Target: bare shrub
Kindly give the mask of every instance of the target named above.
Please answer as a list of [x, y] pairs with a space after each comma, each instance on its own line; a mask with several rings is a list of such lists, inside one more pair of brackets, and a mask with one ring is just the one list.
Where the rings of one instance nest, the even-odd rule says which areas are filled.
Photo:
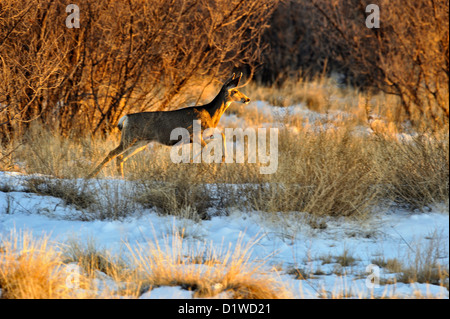
[[312, 134], [305, 131], [296, 136], [282, 135], [280, 150], [280, 162], [278, 172], [271, 177], [268, 184], [260, 184], [256, 190], [247, 192], [248, 202], [253, 208], [269, 212], [284, 211], [295, 211], [308, 212], [316, 215], [349, 216], [365, 216], [379, 199], [377, 188], [372, 186], [377, 185], [378, 177], [371, 171], [370, 160], [370, 145], [366, 145], [363, 140], [347, 132], [331, 131]]
[[314, 5], [326, 19], [328, 25], [324, 29], [325, 40], [323, 45], [334, 55], [340, 58], [351, 73], [365, 81], [369, 85], [398, 96], [402, 103], [402, 108], [407, 118], [413, 121], [418, 127], [433, 128], [448, 125], [449, 113], [448, 95], [449, 71], [449, 10], [448, 1], [424, 0], [412, 3], [401, 1], [377, 1], [381, 11], [380, 28], [366, 28], [365, 23], [366, 15], [365, 10], [370, 1], [353, 0], [334, 2], [315, 0]]
[[42, 177], [28, 178], [26, 182], [27, 191], [46, 196], [50, 196], [62, 199], [65, 204], [74, 206], [77, 210], [84, 210], [90, 207], [95, 201], [95, 197], [86, 188], [81, 185], [77, 185], [76, 181], [59, 179], [53, 179]]
[[[105, 132], [114, 127], [124, 112], [178, 108], [187, 100], [181, 96], [196, 82], [212, 83], [215, 78], [229, 73], [234, 67], [253, 66], [257, 62], [261, 49], [260, 36], [266, 25], [266, 20], [278, 0], [227, 1], [223, 0], [201, 1], [176, 0], [171, 2], [156, 0], [101, 3], [93, 0], [85, 1], [80, 4], [80, 28], [67, 28], [65, 24], [67, 3], [63, 1], [5, 0], [0, 5], [0, 127], [4, 143], [11, 138], [12, 131], [20, 136], [31, 121], [38, 120], [68, 136], [80, 134]], [[201, 91], [198, 96], [190, 96], [190, 104], [202, 98]]]
[[140, 191], [135, 196], [137, 202], [148, 208], [156, 208], [161, 214], [178, 216], [184, 218], [189, 218], [195, 220], [208, 219], [207, 209], [212, 206], [212, 200], [206, 184], [194, 183], [187, 178], [182, 178], [172, 182], [166, 183], [147, 181], [141, 183]]
[[410, 209], [423, 209], [439, 202], [448, 202], [449, 184], [449, 143], [448, 138], [444, 138], [425, 136], [420, 135], [408, 141], [399, 141], [378, 137], [376, 140], [373, 159], [377, 171], [381, 178], [380, 182], [384, 190], [384, 197], [393, 201]]
[[130, 185], [119, 182], [111, 181], [106, 181], [104, 182], [98, 182], [98, 189], [95, 194], [96, 201], [89, 207], [90, 215], [86, 217], [89, 219], [114, 220], [119, 220], [138, 213], [140, 208], [134, 200], [135, 189], [134, 185]]
[[[256, 77], [264, 83], [281, 83], [293, 76], [298, 76], [298, 70], [302, 70], [307, 74], [339, 72], [345, 75], [344, 81], [366, 89], [382, 90], [399, 98], [401, 107], [393, 111], [398, 120], [407, 119], [412, 121], [417, 127], [434, 129], [448, 125], [449, 113], [449, 5], [447, 0], [424, 0], [412, 2], [383, 0], [374, 1], [358, 0], [329, 1], [325, 0], [305, 1], [301, 0], [289, 0], [279, 4], [270, 21], [271, 27], [264, 33], [263, 40], [268, 43], [270, 49], [264, 51], [263, 60], [267, 62]], [[380, 28], [366, 28], [366, 19], [369, 14], [366, 10], [368, 4], [377, 4], [380, 9]]]

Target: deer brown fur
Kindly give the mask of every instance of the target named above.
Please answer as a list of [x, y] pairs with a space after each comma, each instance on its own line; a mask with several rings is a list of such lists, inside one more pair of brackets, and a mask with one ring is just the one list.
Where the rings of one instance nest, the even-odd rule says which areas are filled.
[[[197, 120], [201, 120], [201, 130], [218, 127], [217, 126], [221, 117], [232, 102], [236, 102], [249, 103], [250, 99], [236, 89], [242, 76], [242, 72], [237, 78], [234, 73], [233, 76], [224, 83], [219, 93], [210, 103], [200, 106], [189, 107], [171, 111], [143, 112], [125, 115], [119, 120], [118, 127], [122, 130], [121, 140], [118, 147], [111, 151], [105, 158], [86, 178], [95, 177], [104, 166], [113, 159], [117, 157], [117, 167], [123, 178], [123, 163], [131, 156], [144, 149], [151, 142], [157, 142], [169, 146], [176, 144], [179, 140], [171, 140], [170, 137], [172, 131], [177, 128], [184, 128], [188, 130], [190, 134], [192, 143], [193, 129], [193, 122]], [[201, 137], [201, 142], [202, 146], [206, 146], [206, 142]]]

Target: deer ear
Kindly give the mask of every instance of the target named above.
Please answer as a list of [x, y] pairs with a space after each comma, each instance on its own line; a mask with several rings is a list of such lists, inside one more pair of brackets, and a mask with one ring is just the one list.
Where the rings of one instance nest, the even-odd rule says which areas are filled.
[[232, 78], [229, 79], [225, 84], [226, 87], [228, 88], [232, 88], [237, 87], [242, 76], [242, 71], [241, 73], [237, 78], [234, 72]]
[[240, 80], [242, 77], [243, 73], [241, 71], [237, 79], [237, 85], [238, 85]]
[[233, 73], [232, 77], [225, 81], [223, 86], [228, 87], [234, 79], [235, 77], [235, 73]]

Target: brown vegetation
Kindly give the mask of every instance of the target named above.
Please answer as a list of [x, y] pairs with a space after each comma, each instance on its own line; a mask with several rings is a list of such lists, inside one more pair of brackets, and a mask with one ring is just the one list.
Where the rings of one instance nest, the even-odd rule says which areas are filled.
[[[336, 71], [344, 75], [348, 83], [364, 88], [381, 90], [399, 97], [402, 107], [396, 119], [407, 118], [419, 127], [428, 129], [448, 125], [449, 115], [449, 102], [448, 87], [450, 70], [449, 61], [449, 4], [447, 0], [424, 0], [411, 2], [384, 0], [375, 1], [357, 0], [348, 0], [332, 1], [325, 0], [303, 1], [291, 0], [280, 3], [270, 21], [271, 27], [264, 35], [263, 40], [269, 43], [271, 50], [265, 50], [263, 59], [267, 62], [258, 76], [265, 82], [282, 81], [296, 75], [297, 70], [307, 70], [312, 73]], [[373, 3], [380, 7], [380, 28], [366, 28], [366, 19], [371, 12], [366, 12], [366, 6]]]
[[207, 85], [229, 74], [233, 68], [246, 69], [251, 77], [256, 66], [262, 66], [256, 74], [256, 80], [268, 84], [279, 83], [302, 74], [339, 72], [351, 83], [359, 87], [379, 89], [399, 97], [401, 107], [392, 111], [398, 121], [409, 118], [418, 128], [433, 128], [448, 124], [449, 40], [448, 0], [424, 0], [412, 3], [401, 1], [377, 1], [381, 12], [379, 29], [365, 27], [367, 1], [360, 0], [326, 1], [277, 0], [251, 1], [203, 1], [174, 0], [169, 3], [157, 0], [118, 2], [85, 1], [80, 6], [80, 28], [66, 28], [65, 21], [68, 15], [65, 10], [67, 4], [61, 1], [5, 0], [0, 5], [0, 126], [2, 144], [23, 135], [31, 122], [38, 121], [66, 136], [103, 133], [110, 131], [124, 113], [144, 110], [171, 109], [194, 104], [208, 98]]
[[[212, 213], [225, 214], [234, 209], [275, 213], [263, 215], [281, 219], [288, 212], [309, 212], [305, 219], [314, 229], [327, 227], [323, 221], [331, 216], [364, 219], [381, 203], [392, 203], [421, 211], [441, 202], [448, 206], [449, 178], [448, 94], [449, 64], [448, 0], [424, 0], [412, 2], [379, 0], [381, 29], [370, 29], [365, 26], [367, 0], [285, 0], [208, 0], [82, 1], [80, 29], [65, 27], [66, 3], [59, 0], [2, 0], [0, 6], [0, 170], [48, 175], [25, 177], [22, 190], [60, 199], [82, 213], [75, 217], [83, 219], [122, 219], [143, 208], [200, 222]], [[92, 283], [101, 270], [118, 283], [130, 283], [118, 291], [104, 291], [101, 296], [119, 296], [138, 297], [145, 290], [167, 284], [193, 290], [198, 297], [214, 297], [221, 293], [232, 298], [268, 298], [291, 297], [289, 291], [260, 265], [248, 261], [249, 246], [215, 255], [213, 248], [185, 255], [182, 235], [176, 234], [172, 243], [152, 243], [132, 251], [132, 264], [125, 266], [117, 259], [91, 245], [83, 247], [74, 243], [64, 255], [46, 240], [34, 241], [26, 234], [13, 234], [0, 243], [0, 287], [3, 298], [76, 298], [99, 297], [97, 287]], [[307, 118], [295, 114], [276, 119], [255, 109], [233, 106], [228, 112], [237, 116], [238, 121], [226, 124], [233, 128], [242, 124], [258, 127], [271, 123], [280, 127], [278, 171], [271, 175], [260, 175], [260, 163], [226, 164], [173, 164], [166, 146], [155, 145], [126, 162], [126, 176], [134, 183], [116, 183], [111, 180], [75, 180], [86, 175], [118, 141], [117, 121], [124, 113], [154, 110], [167, 110], [202, 102], [233, 69], [241, 69], [256, 80], [242, 90], [254, 101], [266, 101], [279, 108], [301, 103], [322, 116], [316, 123], [308, 123]], [[441, 244], [434, 240], [430, 245], [417, 246], [406, 265], [388, 259], [383, 267], [402, 274], [398, 280], [437, 283], [448, 286], [448, 267], [440, 268], [438, 261]], [[67, 289], [67, 262], [79, 264], [84, 272], [81, 278], [82, 291]], [[341, 256], [328, 257], [344, 266], [355, 262], [345, 249]], [[111, 164], [101, 171], [102, 177], [115, 177], [116, 171]], [[353, 86], [342, 87], [341, 79], [327, 77], [334, 71], [344, 74], [344, 82]], [[10, 192], [17, 186], [0, 183], [1, 191]], [[346, 111], [342, 117], [332, 117], [334, 110]], [[91, 183], [98, 183], [97, 192], [92, 192]]]
[[[306, 127], [296, 126], [297, 132], [281, 131], [278, 151], [279, 155], [278, 170], [272, 175], [260, 175], [260, 163], [205, 164], [175, 164], [170, 159], [170, 147], [156, 145], [130, 159], [125, 168], [127, 178], [136, 181], [130, 189], [120, 188], [114, 183], [105, 183], [100, 193], [89, 194], [89, 181], [85, 180], [81, 189], [76, 180], [59, 180], [48, 177], [32, 178], [27, 184], [29, 191], [60, 198], [82, 211], [102, 211], [102, 216], [93, 214], [90, 218], [122, 218], [136, 210], [136, 202], [148, 208], [156, 208], [160, 213], [186, 217], [196, 220], [206, 218], [211, 207], [222, 214], [233, 207], [270, 212], [284, 212], [297, 211], [308, 212], [315, 216], [344, 216], [364, 218], [384, 199], [412, 209], [423, 209], [436, 203], [448, 202], [449, 180], [449, 145], [447, 136], [418, 136], [403, 142], [389, 132], [359, 137], [352, 128], [352, 123], [333, 123], [339, 127], [313, 133]], [[64, 178], [77, 178], [85, 176], [108, 148], [117, 143], [113, 136], [107, 140], [97, 139], [83, 139], [62, 143], [64, 137], [48, 133], [34, 136], [33, 143], [20, 146], [11, 159], [13, 163], [20, 163], [22, 172], [47, 174]], [[112, 177], [117, 175], [114, 165], [107, 165], [100, 175]], [[39, 145], [41, 150], [52, 149], [51, 152], [36, 152], [34, 145]], [[49, 147], [60, 144], [60, 148]], [[294, 123], [299, 120], [289, 119]]]
[[[67, 136], [108, 131], [117, 124], [118, 120], [125, 112], [177, 108], [187, 101], [179, 98], [199, 79], [204, 83], [210, 83], [217, 78], [229, 73], [236, 66], [254, 66], [263, 47], [259, 39], [265, 27], [265, 20], [270, 14], [276, 2], [271, 0], [233, 1], [202, 1], [175, 0], [170, 2], [157, 0], [117, 2], [84, 1], [80, 6], [80, 28], [67, 28], [65, 23], [68, 15], [65, 10], [67, 5], [64, 1], [7, 0], [0, 3], [0, 129], [4, 144], [14, 131], [20, 137], [32, 121], [37, 120]], [[194, 103], [203, 97], [201, 91], [194, 94], [190, 92], [189, 102]]]
[[[194, 297], [206, 298], [217, 297], [240, 299], [260, 299], [291, 298], [292, 294], [283, 282], [265, 266], [263, 262], [249, 261], [249, 255], [252, 247], [257, 241], [244, 245], [239, 241], [234, 249], [213, 247], [205, 244], [201, 247], [192, 248], [176, 233], [171, 243], [167, 240], [162, 243], [149, 241], [144, 247], [139, 246], [135, 248], [128, 246], [131, 259], [127, 264], [105, 251], [99, 249], [90, 241], [84, 248], [77, 243], [69, 245], [64, 254], [60, 248], [49, 242], [47, 238], [37, 239], [28, 233], [11, 233], [10, 237], [2, 239], [0, 243], [0, 285], [1, 298], [12, 299], [61, 299], [84, 298], [137, 298], [143, 293], [160, 286], [176, 286], [194, 292]], [[76, 275], [70, 270], [69, 266], [74, 266]]]

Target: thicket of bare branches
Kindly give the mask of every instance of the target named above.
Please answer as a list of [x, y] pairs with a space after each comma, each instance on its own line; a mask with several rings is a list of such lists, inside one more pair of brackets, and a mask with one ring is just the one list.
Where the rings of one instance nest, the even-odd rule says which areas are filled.
[[0, 4], [0, 130], [3, 142], [14, 133], [20, 135], [32, 120], [38, 120], [64, 134], [92, 133], [105, 132], [115, 125], [124, 112], [175, 108], [179, 106], [177, 99], [199, 76], [204, 81], [222, 80], [235, 67], [252, 67], [257, 63], [262, 47], [260, 38], [267, 21], [278, 0], [150, 0], [106, 1], [88, 0], [80, 2], [80, 28], [67, 28], [65, 23], [68, 15], [65, 1], [39, 0], [2, 0]]
[[[80, 3], [80, 29], [65, 27], [67, 3], [61, 0], [1, 0], [0, 6], [0, 140], [7, 142], [10, 136], [20, 136], [32, 121], [38, 121], [66, 135], [107, 133], [125, 112], [171, 109], [184, 105], [186, 96], [191, 95], [190, 103], [198, 103], [201, 92], [189, 92], [195, 83], [207, 84], [225, 78], [235, 67], [253, 70], [254, 66], [263, 64], [256, 74], [259, 81], [272, 84], [296, 75], [299, 70], [312, 72], [337, 71], [345, 75], [351, 83], [361, 87], [378, 89], [399, 96], [402, 103], [398, 119], [404, 115], [411, 120], [429, 128], [448, 124], [449, 114], [448, 92], [449, 74], [449, 0], [424, 0], [409, 2], [398, 0], [244, 0], [149, 0], [105, 1], [87, 0]], [[366, 28], [366, 6], [373, 2], [379, 5], [381, 28]]]
[[[264, 51], [264, 66], [260, 76], [263, 81], [270, 82], [278, 80], [282, 81], [300, 69], [316, 72], [327, 71], [338, 71], [345, 75], [351, 83], [361, 87], [379, 89], [398, 96], [401, 100], [403, 113], [416, 124], [431, 128], [448, 124], [449, 114], [448, 89], [449, 81], [449, 0], [427, 0], [413, 1], [391, 0], [312, 0], [287, 0], [279, 5], [270, 20], [271, 27], [265, 34], [263, 40], [270, 43], [271, 51]], [[365, 8], [372, 2], [380, 7], [380, 28], [369, 28], [365, 25], [368, 14]]]

